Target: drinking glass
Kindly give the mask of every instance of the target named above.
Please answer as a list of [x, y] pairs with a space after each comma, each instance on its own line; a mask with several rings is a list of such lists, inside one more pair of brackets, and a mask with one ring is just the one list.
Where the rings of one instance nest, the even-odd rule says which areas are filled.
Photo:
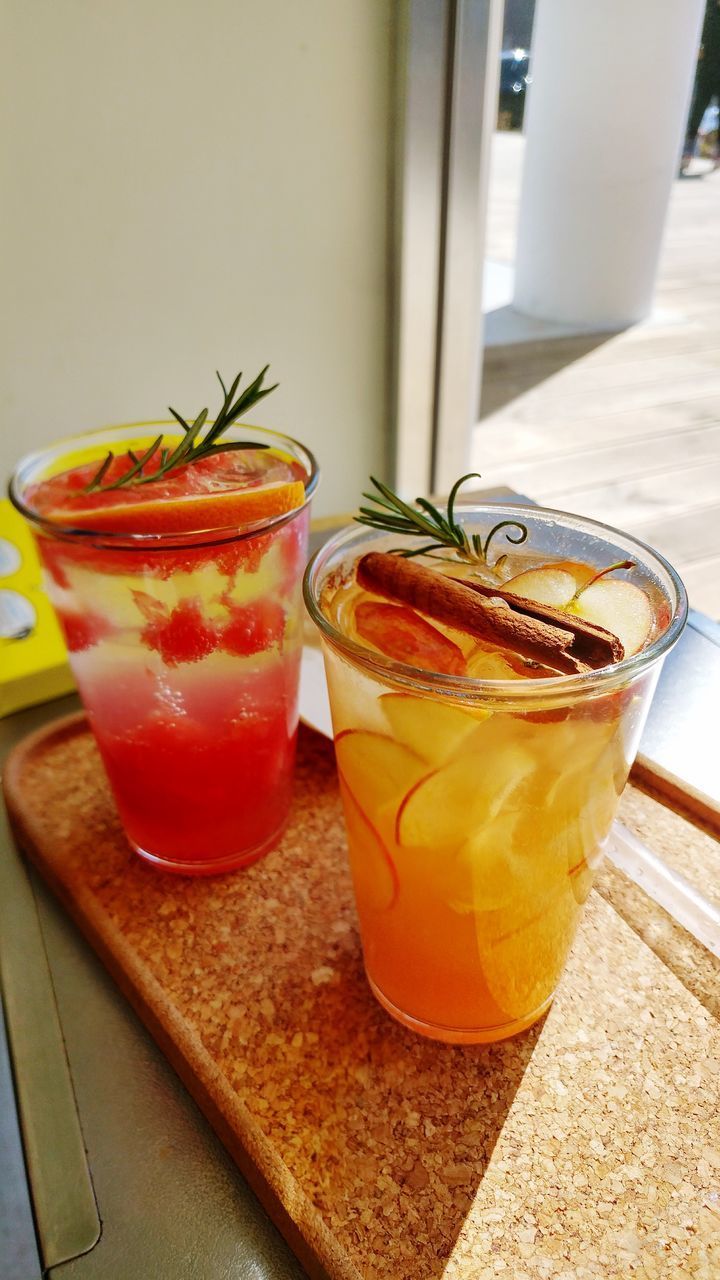
[[83, 463], [102, 459], [109, 451], [140, 450], [162, 430], [168, 440], [177, 435], [176, 423], [142, 423], [68, 439], [24, 459], [9, 485], [12, 502], [31, 525], [46, 574], [47, 588], [65, 636], [74, 675], [129, 842], [143, 859], [165, 870], [194, 876], [222, 872], [250, 863], [277, 844], [290, 808], [298, 712], [298, 689], [301, 648], [301, 579], [306, 560], [310, 501], [319, 477], [315, 460], [305, 447], [284, 435], [244, 425], [227, 432], [224, 439], [256, 442], [280, 451], [302, 477], [306, 499], [297, 509], [242, 527], [226, 527], [222, 501], [217, 504], [217, 523], [188, 532], [103, 533], [38, 514], [28, 497], [38, 484]]
[[451, 1042], [492, 1042], [516, 1034], [539, 1019], [550, 1004], [569, 951], [635, 754], [663, 658], [680, 635], [688, 607], [680, 578], [663, 557], [629, 536], [589, 520], [545, 509], [494, 505], [457, 508], [456, 517], [469, 532], [487, 533], [500, 519], [523, 521], [538, 561], [562, 560], [597, 565], [634, 560], [633, 580], [647, 593], [654, 615], [654, 631], [645, 648], [615, 665], [587, 673], [539, 678], [487, 679], [445, 674], [395, 661], [344, 633], [327, 601], [350, 580], [353, 563], [366, 552], [397, 549], [398, 537], [356, 527], [343, 532], [321, 549], [305, 572], [305, 600], [321, 636], [330, 696], [340, 788], [367, 978], [376, 998], [394, 1018], [424, 1035]]

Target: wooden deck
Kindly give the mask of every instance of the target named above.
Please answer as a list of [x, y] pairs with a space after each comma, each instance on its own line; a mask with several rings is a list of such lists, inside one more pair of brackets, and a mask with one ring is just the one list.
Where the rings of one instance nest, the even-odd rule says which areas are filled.
[[[664, 553], [684, 576], [692, 605], [715, 618], [720, 617], [720, 232], [718, 224], [720, 173], [678, 181], [674, 186], [653, 319], [621, 333], [546, 340], [486, 348], [480, 422], [474, 435], [473, 464], [487, 483], [506, 483], [544, 503], [604, 520], [632, 532]], [[523, 140], [516, 134], [496, 134], [491, 185], [487, 256], [497, 262], [513, 262]]]

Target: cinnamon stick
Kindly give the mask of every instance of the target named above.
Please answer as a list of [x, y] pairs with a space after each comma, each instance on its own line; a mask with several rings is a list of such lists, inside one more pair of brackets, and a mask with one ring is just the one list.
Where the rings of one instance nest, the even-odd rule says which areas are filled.
[[[488, 595], [462, 582], [393, 554], [374, 552], [361, 557], [357, 567], [357, 581], [364, 588], [377, 594], [409, 604], [428, 616], [487, 642], [507, 648], [524, 657], [564, 674], [582, 673], [613, 660], [608, 654], [599, 660], [595, 632], [603, 630], [579, 619], [562, 616], [562, 624], [537, 617], [533, 603], [488, 589]], [[585, 640], [588, 629], [593, 632], [591, 644]], [[594, 661], [583, 655], [589, 652]], [[577, 651], [578, 640], [582, 653]]]
[[517, 594], [468, 580], [463, 580], [463, 585], [487, 598], [498, 598], [506, 602], [514, 612], [562, 627], [573, 632], [576, 639], [571, 651], [594, 669], [620, 661], [624, 656], [624, 647], [618, 637], [600, 625], [567, 613], [555, 607], [531, 601]]

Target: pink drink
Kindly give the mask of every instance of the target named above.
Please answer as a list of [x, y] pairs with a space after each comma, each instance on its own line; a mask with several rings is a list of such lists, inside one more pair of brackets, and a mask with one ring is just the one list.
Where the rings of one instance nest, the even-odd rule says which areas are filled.
[[[74, 672], [128, 838], [140, 856], [169, 870], [208, 875], [247, 864], [274, 846], [286, 822], [290, 806], [297, 723], [297, 695], [301, 646], [300, 583], [306, 556], [310, 496], [318, 476], [311, 456], [289, 439], [242, 427], [242, 439], [261, 439], [272, 447], [260, 452], [228, 452], [191, 465], [144, 489], [85, 495], [85, 486], [104, 450], [134, 447], [149, 429], [129, 428], [62, 445], [49, 455], [28, 459], [16, 476], [14, 497], [33, 524], [42, 560], [48, 572], [48, 589], [66, 637]], [[286, 489], [294, 505], [277, 515], [278, 494]], [[94, 461], [66, 468], [80, 451]], [[243, 527], [245, 509], [254, 519]]]

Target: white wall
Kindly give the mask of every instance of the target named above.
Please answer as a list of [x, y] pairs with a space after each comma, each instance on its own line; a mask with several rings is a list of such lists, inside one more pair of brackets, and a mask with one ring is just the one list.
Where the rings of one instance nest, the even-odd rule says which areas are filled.
[[382, 467], [385, 447], [386, 220], [392, 0], [3, 0], [0, 94], [4, 139], [2, 211], [3, 330], [0, 339], [0, 480], [22, 452], [66, 433], [112, 422], [165, 416], [168, 403], [188, 413], [215, 404], [215, 368], [229, 379], [240, 367], [253, 376], [266, 361], [281, 385], [252, 418], [297, 436], [318, 453], [325, 474], [315, 513], [353, 509], [369, 470]]

